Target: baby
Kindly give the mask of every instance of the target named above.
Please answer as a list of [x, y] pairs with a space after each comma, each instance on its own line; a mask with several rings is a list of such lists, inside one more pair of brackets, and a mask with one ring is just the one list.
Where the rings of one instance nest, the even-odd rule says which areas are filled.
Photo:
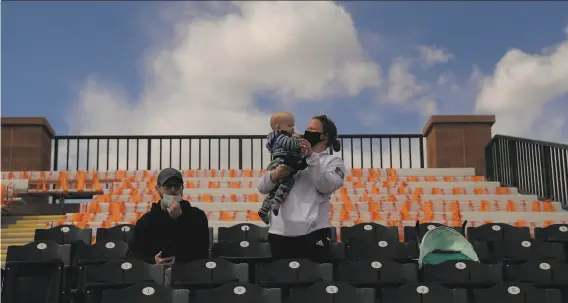
[[[284, 163], [286, 157], [292, 157], [301, 160], [302, 156], [299, 140], [299, 135], [294, 132], [294, 126], [295, 120], [292, 114], [285, 112], [279, 112], [272, 115], [270, 122], [271, 127], [273, 131], [267, 137], [267, 148], [271, 154], [271, 162], [268, 167], [268, 171], [273, 170]], [[292, 167], [292, 172], [285, 178], [279, 181], [277, 185], [267, 196], [264, 200], [258, 214], [264, 223], [269, 224], [270, 213], [271, 209], [275, 215], [278, 215], [280, 207], [288, 195], [294, 183], [293, 175], [298, 171]]]

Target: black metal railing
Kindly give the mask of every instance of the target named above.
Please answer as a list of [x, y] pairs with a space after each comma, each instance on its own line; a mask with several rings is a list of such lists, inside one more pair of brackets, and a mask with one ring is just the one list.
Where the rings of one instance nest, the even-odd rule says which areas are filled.
[[[237, 136], [225, 135], [223, 136], [56, 136], [53, 141], [53, 170], [134, 170], [161, 169], [167, 167], [182, 169], [248, 169], [259, 169], [264, 167], [270, 162], [270, 156], [265, 147], [267, 136], [259, 135]], [[382, 168], [386, 167], [399, 168], [424, 168], [424, 140], [421, 134], [407, 134], [405, 135], [344, 135], [339, 137], [342, 147], [339, 153], [348, 168]]]
[[492, 181], [498, 181], [506, 186], [517, 187], [519, 192], [537, 195], [542, 199], [547, 199], [562, 202], [565, 208], [568, 204], [568, 145], [540, 141], [506, 136], [495, 135], [486, 147], [486, 177]]

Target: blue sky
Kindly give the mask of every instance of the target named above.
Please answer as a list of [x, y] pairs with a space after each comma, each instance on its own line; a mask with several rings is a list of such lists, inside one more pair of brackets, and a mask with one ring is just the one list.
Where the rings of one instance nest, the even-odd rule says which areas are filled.
[[[296, 114], [298, 123], [304, 124], [310, 116], [323, 111], [335, 119], [342, 133], [419, 133], [429, 113], [450, 114], [474, 113], [477, 104], [484, 104], [477, 112], [494, 112], [505, 121], [498, 129], [513, 135], [534, 137], [541, 135], [540, 124], [554, 118], [557, 135], [549, 139], [564, 140], [568, 129], [565, 119], [567, 108], [566, 90], [561, 87], [568, 71], [560, 72], [555, 83], [544, 83], [529, 94], [552, 100], [528, 106], [534, 99], [493, 107], [494, 98], [514, 98], [516, 94], [509, 92], [501, 93], [501, 87], [489, 87], [482, 95], [479, 80], [493, 77], [498, 62], [514, 47], [528, 54], [541, 54], [543, 50], [567, 42], [568, 2], [534, 2], [354, 2], [338, 3], [346, 10], [356, 29], [356, 41], [348, 40], [348, 30], [342, 37], [354, 45], [329, 56], [355, 64], [375, 64], [381, 70], [377, 77], [369, 74], [361, 75], [357, 92], [328, 93], [321, 91], [300, 94], [297, 84], [279, 87], [267, 82], [249, 90], [254, 100], [245, 101], [226, 101], [238, 115], [231, 117], [222, 114], [187, 118], [200, 123], [187, 122], [181, 132], [189, 134], [236, 132], [262, 134], [267, 129], [258, 129], [262, 115], [277, 109], [288, 109]], [[223, 19], [226, 12], [239, 12], [239, 8], [191, 7], [187, 3], [141, 2], [13, 2], [2, 3], [2, 116], [46, 116], [58, 134], [97, 133], [111, 134], [128, 133], [180, 133], [179, 128], [169, 129], [155, 126], [170, 123], [169, 112], [160, 117], [160, 108], [182, 108], [183, 91], [164, 98], [149, 88], [153, 77], [166, 77], [161, 73], [146, 73], [148, 58], [158, 58], [154, 50], [164, 50], [174, 40], [174, 25], [190, 28], [201, 17], [190, 12], [211, 12], [211, 18]], [[400, 57], [410, 68], [405, 71], [430, 89], [404, 98], [389, 96], [389, 71], [395, 59]], [[326, 32], [326, 24], [336, 32], [343, 32], [329, 11], [313, 11], [313, 19], [322, 18], [322, 26], [305, 18], [307, 33], [314, 28]], [[427, 66], [417, 50], [419, 46], [437, 47], [454, 58]], [[204, 91], [187, 97], [193, 99], [183, 110], [195, 111], [209, 105], [193, 100], [198, 96], [209, 96], [217, 92]], [[208, 76], [229, 73], [234, 69], [208, 65], [203, 67]], [[250, 127], [238, 127], [239, 123], [219, 125], [219, 120], [246, 119], [251, 114]], [[503, 107], [525, 117], [529, 127], [519, 127]], [[190, 42], [220, 39], [220, 31], [211, 30], [212, 36], [206, 38], [188, 35]], [[219, 91], [230, 91], [228, 85], [241, 85], [239, 81], [217, 81]], [[224, 44], [212, 49], [230, 54], [233, 45]], [[442, 75], [449, 75], [450, 84], [435, 85]], [[266, 37], [278, 37], [282, 26], [272, 24], [274, 33]], [[244, 48], [248, 41], [235, 39], [235, 47]], [[137, 118], [150, 121], [146, 126], [139, 128]], [[554, 59], [568, 61], [565, 53], [559, 53]], [[215, 108], [224, 109], [222, 101], [211, 102]], [[312, 39], [328, 36], [314, 30]], [[337, 78], [345, 69], [332, 67]], [[532, 115], [532, 107], [543, 108], [543, 112]], [[258, 50], [258, 56], [266, 59], [269, 53]], [[358, 47], [365, 52], [365, 59], [356, 54]], [[537, 89], [557, 92], [550, 96]], [[295, 7], [301, 12], [303, 4], [295, 3]], [[283, 18], [294, 11], [275, 15]], [[248, 74], [240, 64], [238, 72]], [[508, 72], [522, 71], [508, 66]], [[290, 58], [281, 56], [278, 61], [284, 62]], [[121, 124], [126, 116], [131, 123]], [[188, 81], [187, 86], [201, 85]], [[259, 12], [271, 14], [268, 8]], [[516, 85], [523, 86], [522, 78]], [[153, 106], [149, 111], [147, 102]]]

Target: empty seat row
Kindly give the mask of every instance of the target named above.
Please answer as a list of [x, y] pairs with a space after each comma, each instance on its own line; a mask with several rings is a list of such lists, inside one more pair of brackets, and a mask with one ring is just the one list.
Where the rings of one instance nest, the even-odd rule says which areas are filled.
[[[531, 241], [530, 229], [526, 227], [516, 227], [502, 223], [489, 223], [476, 227], [468, 227], [466, 235], [470, 241], [487, 242], [514, 242]], [[350, 227], [344, 226], [340, 228], [342, 242], [362, 242], [375, 243], [382, 240], [399, 241], [398, 227], [388, 227], [375, 223], [360, 223]], [[51, 240], [60, 243], [68, 243], [79, 241], [90, 244], [92, 240], [92, 229], [82, 229], [72, 225], [61, 225], [47, 229], [37, 229], [33, 240]], [[228, 227], [218, 227], [218, 242], [231, 241], [267, 241], [268, 228], [252, 224], [243, 223]], [[554, 224], [543, 228], [534, 228], [535, 240], [547, 242], [561, 242], [568, 243], [568, 224]], [[97, 241], [130, 241], [134, 230], [134, 225], [122, 224], [109, 228], [98, 228], [96, 234]], [[431, 229], [444, 225], [437, 223], [422, 223], [414, 227], [408, 226], [404, 227], [404, 238], [406, 242], [420, 242], [424, 234]], [[336, 228], [332, 227], [332, 242], [338, 238]], [[463, 235], [465, 228], [454, 228]], [[213, 238], [211, 227], [210, 238]]]
[[[182, 288], [192, 290], [209, 289], [232, 283], [247, 283], [252, 282], [266, 288], [280, 288], [286, 290], [309, 286], [322, 282], [336, 283], [345, 282], [357, 287], [380, 289], [378, 293], [387, 302], [414, 302], [415, 298], [399, 292], [398, 288], [421, 283], [437, 283], [449, 287], [485, 288], [503, 284], [505, 280], [511, 283], [529, 283], [540, 288], [563, 289], [568, 286], [568, 263], [530, 262], [518, 265], [508, 265], [503, 268], [500, 264], [490, 265], [464, 261], [448, 261], [435, 265], [426, 265], [419, 271], [416, 264], [400, 264], [389, 261], [364, 260], [341, 263], [334, 272], [332, 264], [318, 264], [304, 259], [283, 259], [268, 263], [258, 263], [254, 265], [255, 271], [249, 271], [249, 264], [237, 264], [221, 259], [204, 259], [185, 264], [174, 264], [171, 271], [171, 288]], [[90, 265], [81, 268], [72, 286], [64, 282], [69, 274], [64, 268], [69, 262], [61, 259], [63, 255], [69, 255], [69, 245], [60, 245], [53, 243], [39, 243], [34, 254], [28, 249], [20, 249], [17, 262], [8, 260], [7, 275], [2, 298], [6, 302], [56, 302], [54, 301], [39, 301], [42, 297], [55, 299], [66, 294], [70, 294], [69, 289], [75, 287], [75, 302], [97, 303], [103, 300], [105, 290], [123, 288], [141, 282], [165, 284], [165, 267], [160, 265], [149, 265], [140, 260], [116, 260], [102, 264]], [[444, 299], [456, 295], [452, 292], [442, 291]], [[429, 292], [426, 286], [419, 294], [423, 295]], [[401, 295], [404, 300], [399, 300]], [[30, 292], [30, 286], [34, 291]]]
[[[356, 288], [346, 283], [338, 282], [320, 282], [309, 287], [292, 289], [286, 301], [297, 303], [311, 303], [315, 301], [323, 303], [428, 303], [432, 302], [461, 303], [563, 303], [561, 291], [554, 289], [539, 289], [530, 285], [509, 283], [496, 285], [490, 288], [470, 290], [462, 289], [449, 289], [435, 283], [427, 284], [408, 284], [398, 288], [385, 290], [378, 297], [375, 289], [369, 288]], [[245, 283], [232, 283], [213, 289], [198, 290], [193, 293], [184, 289], [172, 289], [153, 283], [138, 283], [122, 289], [110, 289], [103, 292], [101, 303], [223, 303], [228, 302], [241, 303], [279, 303], [284, 302], [281, 289], [275, 288], [263, 288], [257, 285]]]

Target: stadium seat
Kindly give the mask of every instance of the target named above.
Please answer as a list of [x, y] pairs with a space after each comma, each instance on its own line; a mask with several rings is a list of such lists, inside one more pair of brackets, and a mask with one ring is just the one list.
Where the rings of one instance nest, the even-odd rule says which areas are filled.
[[510, 264], [505, 266], [505, 279], [510, 282], [527, 283], [533, 284], [538, 287], [559, 288], [563, 288], [568, 287], [568, 265], [566, 262], [554, 261], [538, 261], [531, 261], [521, 264]]
[[397, 240], [381, 240], [375, 243], [359, 242], [347, 242], [345, 245], [346, 260], [354, 261], [366, 259], [367, 260], [377, 260], [381, 261], [390, 260], [402, 263], [412, 262], [413, 259], [417, 259], [418, 255], [418, 247], [416, 242], [401, 243]]
[[[415, 226], [405, 226], [403, 230], [404, 230], [404, 240], [407, 242], [416, 242], [420, 243], [423, 237], [428, 231], [432, 229], [440, 226], [444, 226], [449, 227], [445, 225], [440, 223], [433, 222], [431, 223], [422, 223]], [[463, 235], [464, 233], [461, 227], [451, 227]]]
[[562, 303], [560, 290], [540, 289], [536, 288], [530, 285], [506, 283], [505, 284], [501, 284], [485, 289], [476, 289], [473, 291], [475, 303]]
[[256, 284], [268, 288], [288, 288], [309, 286], [322, 281], [333, 281], [333, 269], [331, 264], [327, 263], [321, 264], [305, 259], [282, 259], [267, 263], [261, 263], [256, 265], [255, 278]]
[[76, 258], [76, 264], [79, 266], [89, 265], [102, 264], [109, 261], [125, 259], [128, 248], [128, 243], [121, 241], [109, 241], [111, 240], [105, 242], [99, 241], [95, 244], [91, 246], [79, 246], [77, 251]]
[[235, 264], [223, 259], [205, 259], [203, 260], [198, 260], [185, 264], [174, 264], [172, 267], [172, 288], [181, 288], [193, 290], [212, 288], [218, 287], [228, 283], [249, 283], [248, 273], [249, 269], [247, 264]]
[[471, 261], [462, 261], [452, 260], [450, 261], [446, 261], [439, 264], [424, 264], [422, 271], [422, 281], [429, 283], [435, 282], [450, 287], [486, 287], [495, 285], [503, 282], [502, 269], [502, 264], [484, 264]]
[[103, 292], [103, 298], [101, 303], [189, 303], [189, 291], [184, 289], [177, 290], [173, 290], [167, 287], [154, 283], [138, 283], [131, 286], [118, 290], [109, 289]]
[[212, 253], [214, 257], [226, 259], [236, 263], [247, 262], [256, 262], [269, 260], [271, 257], [270, 247], [269, 243], [241, 241], [233, 241], [229, 242], [218, 242], [213, 245]]
[[411, 283], [397, 288], [387, 288], [382, 291], [381, 299], [380, 303], [462, 303], [468, 303], [468, 297], [466, 289], [452, 289], [444, 287], [442, 285], [435, 283]]
[[259, 226], [254, 224], [241, 223], [230, 227], [218, 227], [218, 241], [221, 242], [239, 241], [258, 242], [266, 242], [268, 234], [268, 228]]
[[536, 241], [529, 241], [526, 240], [522, 241], [506, 241], [499, 244], [498, 249], [494, 249], [495, 258], [501, 258], [503, 262], [510, 263], [523, 263], [532, 260], [538, 260], [542, 261], [549, 260], [557, 260], [561, 261], [566, 260], [566, 253], [564, 245], [561, 243], [556, 243]]
[[85, 268], [85, 284], [80, 289], [81, 293], [85, 294], [85, 303], [101, 303], [103, 291], [109, 289], [122, 289], [137, 283], [144, 282], [151, 282], [159, 284], [164, 284], [165, 274], [165, 267], [160, 265], [153, 265], [145, 263], [140, 260], [115, 260], [104, 264], [88, 265]]
[[121, 241], [128, 243], [131, 241], [134, 231], [135, 225], [131, 224], [120, 224], [114, 226], [110, 228], [97, 228], [96, 234], [96, 238], [97, 242], [105, 242], [112, 241], [116, 242]]
[[375, 303], [375, 290], [367, 288], [356, 288], [346, 283], [340, 282], [321, 282], [304, 289], [292, 289], [290, 293], [290, 302], [299, 303], [311, 303], [315, 302], [322, 303]]
[[191, 303], [272, 303], [281, 303], [282, 301], [280, 289], [266, 289], [254, 284], [246, 283], [230, 283], [215, 289], [201, 290], [196, 291], [195, 297]]
[[34, 302], [48, 303], [53, 302], [57, 302], [66, 300], [65, 285], [65, 267], [70, 265], [71, 257], [71, 249], [70, 245], [61, 245], [53, 241], [43, 241], [39, 242], [32, 242], [22, 246], [8, 246], [4, 283], [2, 290], [2, 302], [11, 303]]
[[90, 228], [82, 229], [74, 225], [62, 225], [54, 227], [47, 229], [36, 229], [34, 236], [34, 241], [52, 241], [56, 242], [60, 244], [74, 244], [78, 242], [82, 242], [87, 245], [91, 245], [92, 239], [92, 231]]
[[334, 278], [338, 281], [343, 281], [348, 283], [357, 287], [364, 287], [379, 288], [385, 286], [400, 286], [405, 284], [418, 282], [418, 269], [417, 264], [412, 263], [404, 264], [400, 264], [392, 261], [361, 260], [353, 262], [344, 262], [339, 265]]
[[350, 227], [344, 226], [340, 228], [341, 238], [342, 242], [356, 242], [371, 243], [375, 244], [381, 241], [399, 241], [398, 228], [396, 227], [388, 227], [375, 223], [360, 223]]
[[487, 242], [501, 242], [508, 241], [506, 242], [514, 241], [518, 242], [527, 241], [531, 241], [530, 233], [530, 229], [527, 227], [515, 227], [511, 225], [503, 223], [490, 223], [475, 227], [467, 227], [467, 237], [470, 242], [474, 241]]
[[534, 230], [535, 239], [540, 241], [553, 242], [559, 242], [568, 243], [568, 224], [553, 224], [546, 227], [536, 227]]

